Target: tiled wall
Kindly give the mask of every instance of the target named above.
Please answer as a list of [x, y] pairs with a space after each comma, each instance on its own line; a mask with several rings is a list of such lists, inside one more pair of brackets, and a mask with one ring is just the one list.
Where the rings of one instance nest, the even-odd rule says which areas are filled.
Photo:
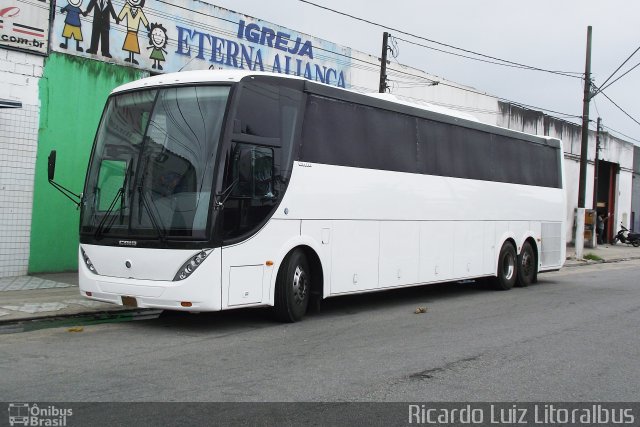
[[38, 137], [39, 111], [38, 83], [42, 74], [43, 58], [39, 56], [7, 50], [0, 48], [0, 98], [22, 102], [22, 108], [8, 109], [0, 109], [0, 278], [27, 274], [32, 213], [33, 191], [33, 184]]

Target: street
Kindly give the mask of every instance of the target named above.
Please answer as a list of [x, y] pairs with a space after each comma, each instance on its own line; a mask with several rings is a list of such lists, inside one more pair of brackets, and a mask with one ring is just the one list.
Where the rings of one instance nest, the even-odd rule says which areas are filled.
[[[540, 275], [538, 284], [505, 292], [489, 290], [474, 283], [452, 283], [324, 300], [320, 314], [309, 314], [301, 323], [277, 324], [267, 310], [245, 310], [217, 313], [169, 315], [157, 319], [86, 326], [74, 333], [67, 327], [0, 335], [0, 395], [3, 401], [360, 401], [639, 401], [640, 345], [638, 334], [640, 323], [640, 260], [569, 268]], [[427, 308], [424, 314], [413, 313], [419, 307]]]

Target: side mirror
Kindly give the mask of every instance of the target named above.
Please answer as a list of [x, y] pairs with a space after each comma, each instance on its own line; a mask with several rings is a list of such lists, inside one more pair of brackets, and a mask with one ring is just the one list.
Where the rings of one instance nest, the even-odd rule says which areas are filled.
[[[81, 196], [69, 190], [65, 187], [59, 184], [54, 181], [56, 161], [56, 150], [52, 150], [49, 155], [48, 160], [48, 182], [55, 188], [72, 201], [78, 207], [80, 208]], [[76, 200], [74, 200], [74, 196]]]
[[54, 179], [56, 163], [56, 150], [52, 150], [49, 155], [48, 160], [48, 179], [49, 181], [53, 181]]

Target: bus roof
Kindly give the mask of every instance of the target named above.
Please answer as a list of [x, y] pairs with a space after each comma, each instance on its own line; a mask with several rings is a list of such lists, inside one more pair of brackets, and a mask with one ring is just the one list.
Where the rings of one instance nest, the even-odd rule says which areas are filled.
[[559, 148], [561, 147], [561, 141], [547, 136], [534, 135], [481, 122], [475, 116], [458, 111], [428, 103], [417, 103], [412, 100], [408, 101], [390, 94], [368, 93], [363, 93], [311, 81], [301, 77], [276, 73], [233, 70], [194, 70], [157, 75], [127, 83], [114, 89], [111, 94], [146, 88], [201, 83], [237, 83], [248, 77], [256, 77], [261, 76], [275, 78], [305, 81], [307, 88], [316, 93], [328, 96], [334, 95], [342, 99], [361, 100], [366, 98], [370, 100], [367, 104], [372, 103], [395, 104], [415, 111], [420, 110], [428, 113], [433, 113], [440, 118], [450, 118], [444, 121], [453, 120], [456, 124], [501, 134], [520, 135], [526, 139], [534, 141]]
[[240, 81], [246, 77], [255, 76], [265, 76], [286, 78], [291, 79], [306, 80], [300, 77], [288, 75], [282, 75], [274, 73], [233, 70], [197, 70], [193, 71], [187, 71], [163, 74], [137, 80], [118, 87], [113, 90], [112, 94], [120, 92], [151, 87], [209, 82], [214, 83], [235, 83]]

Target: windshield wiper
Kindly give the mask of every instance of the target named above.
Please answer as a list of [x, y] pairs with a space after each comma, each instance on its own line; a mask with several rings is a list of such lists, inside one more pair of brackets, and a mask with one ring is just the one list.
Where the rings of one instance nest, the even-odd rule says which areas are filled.
[[[124, 197], [124, 187], [120, 187], [117, 192], [109, 207], [98, 225], [94, 234], [95, 238], [98, 239], [102, 236], [103, 230], [108, 231], [113, 224], [113, 222], [115, 219], [115, 215], [110, 218], [109, 224], [105, 228], [105, 224], [109, 216], [113, 211], [117, 203], [118, 199]], [[122, 203], [121, 208], [122, 210]]]
[[122, 194], [121, 201], [120, 206], [121, 204], [120, 217], [120, 223], [122, 224], [124, 220], [124, 214], [125, 202], [128, 192], [129, 199], [131, 199], [131, 191], [128, 186], [128, 185], [132, 170], [132, 161], [129, 161], [129, 164], [125, 173], [124, 181], [122, 187], [123, 192]]
[[147, 212], [151, 221], [152, 226], [157, 233], [161, 242], [165, 242], [165, 233], [161, 227], [159, 226], [154, 214], [150, 208], [149, 203], [143, 190], [142, 182], [138, 187], [139, 199], [139, 205], [142, 204]]
[[115, 215], [111, 217], [109, 223], [105, 226], [106, 221], [109, 216], [113, 211], [119, 198], [120, 198], [120, 221], [122, 224], [124, 217], [125, 201], [125, 197], [127, 185], [131, 171], [131, 167], [132, 163], [130, 161], [124, 176], [124, 178], [122, 187], [118, 189], [118, 190], [108, 209], [105, 213], [102, 219], [98, 225], [94, 234], [95, 238], [100, 238], [104, 231], [108, 232], [113, 224], [115, 220]]

